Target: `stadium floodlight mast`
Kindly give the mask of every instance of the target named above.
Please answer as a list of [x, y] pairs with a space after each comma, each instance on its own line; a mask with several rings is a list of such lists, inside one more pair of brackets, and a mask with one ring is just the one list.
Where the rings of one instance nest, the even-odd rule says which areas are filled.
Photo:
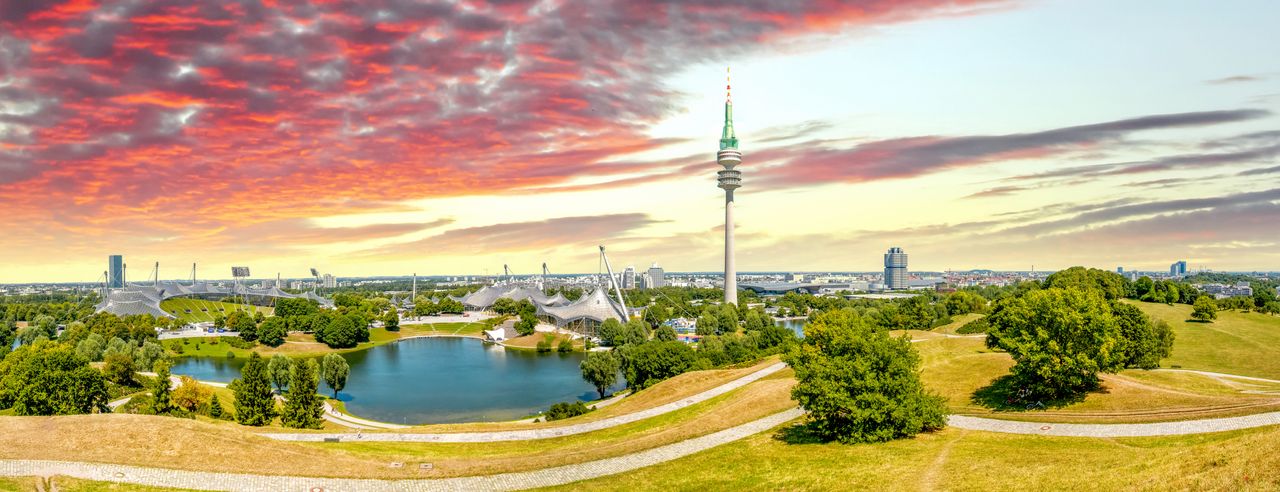
[[[250, 274], [248, 267], [240, 267], [232, 266], [233, 286], [233, 293], [241, 296], [242, 302], [239, 304], [247, 304], [247, 299], [241, 291], [240, 286], [240, 278], [248, 278]], [[237, 311], [242, 308], [237, 307]]]
[[317, 268], [310, 268], [310, 272], [315, 279], [315, 283], [313, 286], [313, 293], [317, 293], [320, 281], [320, 274]]
[[612, 270], [603, 245], [599, 246], [601, 258], [604, 263], [608, 276], [610, 286], [612, 287], [622, 310], [623, 317], [629, 320], [630, 314], [627, 308], [624, 297], [621, 292], [619, 283], [616, 278]]

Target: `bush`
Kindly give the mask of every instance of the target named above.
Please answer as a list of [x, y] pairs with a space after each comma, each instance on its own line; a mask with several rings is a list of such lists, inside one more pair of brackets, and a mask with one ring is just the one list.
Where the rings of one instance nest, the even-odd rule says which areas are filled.
[[124, 353], [116, 353], [106, 356], [103, 368], [103, 373], [108, 381], [123, 386], [137, 386], [134, 368], [134, 360], [131, 355]]
[[546, 414], [546, 421], [560, 420], [582, 415], [594, 410], [594, 407], [587, 407], [584, 403], [579, 401], [574, 403], [560, 402], [552, 405]]
[[955, 333], [962, 334], [985, 334], [989, 327], [989, 325], [985, 317], [976, 319], [965, 324], [957, 329]]
[[1217, 319], [1217, 305], [1214, 299], [1208, 296], [1201, 296], [1195, 300], [1191, 317], [1199, 321], [1208, 322]]
[[[7, 355], [0, 363], [0, 408], [11, 408], [14, 415], [60, 415], [89, 413], [96, 410], [102, 412], [110, 411], [107, 407], [108, 395], [107, 385], [102, 373], [88, 365], [88, 361], [77, 355], [71, 346], [47, 341], [38, 341], [31, 345], [22, 346]], [[132, 371], [132, 363], [124, 365]]]
[[536, 348], [537, 352], [542, 353], [550, 352], [552, 349], [552, 345], [555, 337], [550, 334], [546, 334], [543, 339], [537, 343]]
[[558, 352], [563, 353], [573, 352], [573, 342], [567, 338], [560, 341], [557, 348]]
[[821, 314], [806, 327], [806, 336], [801, 345], [782, 358], [794, 368], [797, 381], [791, 395], [807, 412], [810, 432], [822, 438], [846, 443], [887, 441], [943, 428], [946, 421], [946, 399], [926, 392], [919, 377], [920, 358], [907, 337], [891, 338], [887, 330], [873, 327], [851, 309]]

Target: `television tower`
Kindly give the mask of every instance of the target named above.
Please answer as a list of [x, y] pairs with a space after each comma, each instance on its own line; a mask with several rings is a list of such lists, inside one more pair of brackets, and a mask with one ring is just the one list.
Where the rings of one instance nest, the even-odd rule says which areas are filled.
[[733, 168], [741, 163], [741, 153], [738, 149], [738, 140], [733, 126], [732, 117], [731, 86], [727, 68], [726, 86], [725, 119], [716, 162], [725, 168], [718, 172], [718, 187], [725, 190], [725, 245], [724, 298], [725, 303], [737, 304], [736, 270], [734, 250], [734, 223], [733, 218], [734, 190], [741, 186], [741, 172]]

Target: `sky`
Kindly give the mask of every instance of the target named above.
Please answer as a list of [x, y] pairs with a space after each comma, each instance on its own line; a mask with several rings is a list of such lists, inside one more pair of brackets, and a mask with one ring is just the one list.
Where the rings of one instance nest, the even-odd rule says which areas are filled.
[[743, 165], [735, 209], [738, 271], [873, 271], [891, 245], [906, 249], [912, 270], [1052, 270], [1076, 265], [1158, 271], [1181, 259], [1194, 270], [1280, 270], [1280, 3], [1269, 0], [1218, 2], [1167, 0], [720, 0], [269, 1], [190, 0], [179, 2], [53, 0], [0, 5], [0, 282], [91, 281], [102, 275], [109, 254], [123, 254], [138, 281], [159, 261], [161, 278], [186, 278], [194, 261], [202, 278], [227, 278], [232, 265], [250, 266], [255, 277], [306, 277], [311, 266], [338, 276], [494, 274], [507, 264], [516, 273], [600, 272], [597, 245], [606, 245], [613, 267], [661, 265], [669, 271], [716, 271], [723, 266], [724, 195], [714, 184], [728, 68]]

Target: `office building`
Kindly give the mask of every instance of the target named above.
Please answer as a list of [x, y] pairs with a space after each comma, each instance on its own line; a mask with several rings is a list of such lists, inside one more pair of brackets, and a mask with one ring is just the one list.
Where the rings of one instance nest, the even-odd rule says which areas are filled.
[[1170, 275], [1175, 277], [1180, 276], [1185, 276], [1187, 272], [1187, 262], [1181, 260], [1172, 264], [1170, 268]]
[[907, 268], [908, 256], [900, 247], [891, 247], [884, 256], [884, 283], [887, 290], [896, 290], [909, 288], [908, 279], [908, 272]]
[[656, 263], [653, 263], [646, 273], [648, 280], [647, 288], [658, 288], [666, 285], [664, 270]]
[[621, 279], [622, 288], [628, 290], [637, 288], [636, 281], [636, 271], [634, 266], [627, 266], [622, 275], [622, 281]]
[[107, 280], [109, 288], [123, 288], [125, 283], [124, 274], [124, 264], [122, 255], [109, 255], [108, 276]]
[[325, 288], [336, 288], [337, 284], [336, 277], [330, 274], [323, 274], [323, 281], [322, 286]]

